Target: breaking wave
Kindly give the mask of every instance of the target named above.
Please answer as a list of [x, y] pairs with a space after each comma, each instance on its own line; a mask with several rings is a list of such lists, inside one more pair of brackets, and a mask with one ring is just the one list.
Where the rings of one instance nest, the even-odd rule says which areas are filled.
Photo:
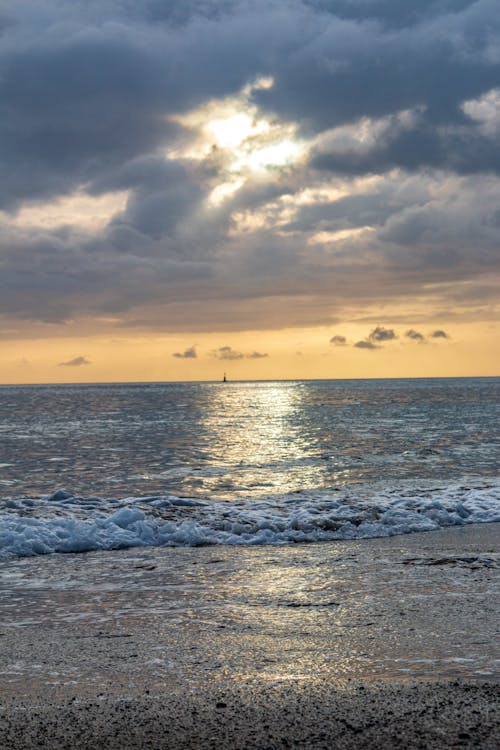
[[500, 481], [478, 480], [450, 485], [436, 483], [413, 485], [408, 483], [389, 490], [381, 485], [303, 492], [232, 501], [200, 500], [170, 495], [124, 498], [81, 498], [63, 489], [39, 498], [18, 498], [0, 502], [0, 559], [22, 556], [118, 549], [146, 546], [256, 545], [268, 545], [391, 536], [466, 524], [500, 521]]

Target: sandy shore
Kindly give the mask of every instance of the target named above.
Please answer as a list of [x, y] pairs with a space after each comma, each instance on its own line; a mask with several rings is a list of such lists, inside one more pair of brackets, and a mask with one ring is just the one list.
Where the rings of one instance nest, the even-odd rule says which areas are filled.
[[465, 747], [496, 748], [500, 745], [498, 624], [499, 620], [499, 524], [487, 524], [393, 538], [276, 548], [143, 549], [26, 559], [4, 564], [0, 577], [0, 749], [39, 748], [287, 748], [438, 748]]

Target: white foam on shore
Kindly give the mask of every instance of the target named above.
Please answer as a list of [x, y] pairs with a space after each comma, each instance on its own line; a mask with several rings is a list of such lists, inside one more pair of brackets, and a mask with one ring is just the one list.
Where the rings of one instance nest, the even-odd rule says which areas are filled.
[[500, 521], [500, 480], [478, 481], [465, 484], [416, 486], [408, 484], [388, 490], [378, 486], [269, 496], [256, 501], [217, 502], [167, 496], [140, 497], [123, 499], [81, 498], [62, 490], [41, 498], [21, 498], [3, 502], [0, 507], [0, 559], [20, 556], [116, 549], [145, 546], [194, 546], [224, 544], [280, 544], [377, 537], [432, 530], [448, 526]]

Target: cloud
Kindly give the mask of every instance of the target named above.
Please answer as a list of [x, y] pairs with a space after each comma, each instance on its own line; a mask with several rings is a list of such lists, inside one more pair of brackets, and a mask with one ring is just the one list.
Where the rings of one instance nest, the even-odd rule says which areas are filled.
[[[426, 165], [491, 171], [492, 136], [480, 129], [489, 112], [466, 102], [481, 102], [500, 82], [494, 53], [500, 33], [493, 2], [425, 3], [424, 9], [403, 15], [395, 3], [301, 2], [246, 3], [236, 0], [193, 4], [178, 0], [168, 3], [169, 11], [159, 11], [160, 3], [150, 1], [134, 6], [116, 1], [103, 4], [72, 2], [63, 10], [57, 0], [47, 0], [41, 12], [34, 0], [6, 10], [9, 33], [0, 50], [6, 63], [1, 96], [5, 104], [2, 139], [8, 184], [3, 189], [4, 202], [65, 191], [70, 186], [98, 179], [109, 169], [178, 142], [183, 130], [170, 116], [235, 93], [262, 74], [273, 78], [274, 86], [253, 91], [253, 101], [284, 120], [298, 122], [303, 129], [317, 133], [344, 124], [390, 118], [382, 136], [359, 158], [355, 146], [343, 150], [334, 167], [366, 172]], [[417, 111], [420, 117], [400, 120], [399, 112]]]
[[224, 360], [240, 360], [245, 358], [250, 359], [262, 359], [269, 357], [268, 353], [263, 353], [256, 351], [246, 354], [233, 349], [229, 346], [224, 346], [211, 351], [211, 356], [217, 359]]
[[335, 335], [330, 339], [330, 343], [336, 346], [344, 346], [346, 343], [346, 337], [345, 337], [341, 335]]
[[425, 336], [419, 332], [413, 329], [410, 329], [405, 332], [405, 337], [409, 338], [413, 340], [421, 342], [425, 341]]
[[172, 355], [174, 357], [184, 359], [190, 359], [197, 358], [197, 354], [195, 346], [192, 346], [188, 348], [183, 352], [177, 352]]
[[381, 342], [390, 341], [398, 338], [393, 329], [387, 329], [380, 326], [376, 326], [370, 333], [368, 337], [370, 341], [377, 342]]
[[[0, 97], [0, 316], [19, 325], [67, 326], [70, 321], [93, 321], [96, 330], [113, 318], [119, 328], [173, 331], [233, 330], [340, 324], [348, 311], [409, 300], [429, 309], [452, 309], [466, 318], [482, 307], [494, 308], [497, 297], [492, 283], [485, 298], [483, 280], [495, 280], [500, 273], [500, 215], [497, 204], [500, 187], [500, 21], [495, 0], [426, 0], [417, 4], [378, 0], [360, 3], [323, 0], [221, 0], [156, 2], [25, 0], [2, 10]], [[95, 202], [118, 192], [123, 203], [93, 223], [61, 215], [58, 202], [76, 194]], [[207, 134], [208, 123], [237, 113], [247, 115], [254, 130], [234, 151]], [[262, 164], [262, 150], [293, 146], [299, 155], [278, 164]], [[210, 197], [223, 185], [226, 198], [215, 206]], [[51, 217], [43, 227], [33, 225], [34, 215]], [[272, 85], [254, 85], [264, 75]]]
[[212, 356], [217, 359], [224, 360], [238, 360], [243, 359], [245, 355], [242, 353], [234, 350], [229, 346], [224, 346], [212, 351]]
[[183, 244], [179, 235], [179, 228], [186, 217], [197, 210], [199, 204], [204, 198], [203, 186], [192, 176], [182, 164], [173, 160], [168, 161], [157, 157], [147, 157], [135, 160], [102, 177], [99, 184], [101, 188], [122, 189], [132, 188], [125, 210], [113, 219], [110, 229], [129, 228], [153, 240], [169, 237], [175, 237], [177, 242], [177, 254], [182, 256]]
[[449, 335], [443, 330], [439, 329], [434, 331], [430, 334], [431, 338], [432, 338], [439, 339], [437, 338], [448, 339]]
[[371, 341], [367, 340], [360, 340], [354, 344], [354, 348], [355, 347], [363, 349], [373, 350], [381, 348], [382, 347], [378, 346]]
[[78, 356], [66, 362], [61, 362], [58, 366], [78, 367], [91, 364], [91, 363], [86, 357], [82, 356]]
[[[460, 105], [470, 98], [480, 96], [498, 81], [496, 59], [492, 53], [498, 38], [498, 22], [491, 27], [491, 40], [484, 36], [472, 55], [468, 55], [471, 27], [486, 31], [493, 6], [491, 1], [475, 3], [466, 0], [459, 5], [428, 2], [421, 12], [403, 19], [395, 3], [339, 4], [318, 3], [321, 12], [303, 16], [303, 44], [291, 49], [278, 67], [277, 84], [272, 90], [260, 92], [260, 97], [281, 114], [294, 118], [305, 118], [307, 108], [311, 125], [317, 128], [354, 121], [358, 118], [382, 118], [403, 111], [418, 109], [423, 113], [420, 119], [405, 126], [406, 143], [401, 141], [399, 123], [368, 152], [369, 157], [361, 167], [362, 171], [382, 171], [393, 166], [456, 165], [458, 160], [467, 169], [485, 169], [486, 165], [474, 140], [475, 128], [465, 117]], [[458, 143], [469, 147], [461, 157]], [[436, 68], [443, 72], [443, 79], [435, 75]], [[355, 168], [355, 154], [349, 168]]]

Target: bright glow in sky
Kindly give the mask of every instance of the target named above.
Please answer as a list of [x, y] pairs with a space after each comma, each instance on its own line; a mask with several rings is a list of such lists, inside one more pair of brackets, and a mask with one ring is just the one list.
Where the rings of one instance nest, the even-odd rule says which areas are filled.
[[215, 205], [220, 205], [224, 200], [232, 195], [243, 186], [245, 181], [241, 177], [230, 182], [221, 183], [213, 189], [209, 196], [209, 201]]
[[305, 155], [307, 144], [295, 136], [296, 127], [288, 123], [280, 123], [267, 119], [249, 99], [254, 90], [267, 90], [273, 87], [273, 79], [260, 79], [251, 86], [244, 87], [239, 96], [220, 101], [213, 100], [203, 107], [188, 114], [172, 119], [192, 129], [194, 136], [183, 146], [167, 153], [169, 159], [185, 158], [195, 161], [203, 161], [216, 151], [225, 174], [233, 175], [232, 179], [215, 183], [208, 197], [209, 203], [218, 206], [232, 196], [250, 180], [255, 177], [262, 179], [266, 171], [295, 165]]
[[286, 139], [261, 148], [250, 148], [246, 149], [246, 153], [238, 158], [235, 163], [233, 169], [236, 170], [247, 167], [253, 170], [262, 170], [269, 167], [280, 167], [294, 162], [300, 153], [301, 149], [299, 144], [288, 139]]
[[234, 149], [250, 137], [269, 131], [269, 124], [262, 120], [255, 123], [248, 114], [242, 113], [236, 113], [228, 117], [210, 122], [206, 125], [206, 129], [213, 137], [217, 146], [221, 148], [230, 148]]
[[365, 234], [365, 233], [374, 231], [372, 227], [367, 226], [354, 229], [348, 229], [331, 232], [325, 231], [314, 234], [308, 239], [309, 244], [325, 244], [339, 242], [350, 238], [359, 237]]
[[111, 192], [96, 196], [87, 195], [84, 191], [79, 190], [74, 193], [66, 196], [62, 196], [54, 200], [24, 206], [11, 218], [5, 213], [0, 211], [0, 222], [7, 222], [20, 228], [27, 227], [51, 229], [65, 226], [77, 228], [89, 231], [95, 231], [106, 226], [114, 215], [125, 209], [128, 193], [125, 191]]

